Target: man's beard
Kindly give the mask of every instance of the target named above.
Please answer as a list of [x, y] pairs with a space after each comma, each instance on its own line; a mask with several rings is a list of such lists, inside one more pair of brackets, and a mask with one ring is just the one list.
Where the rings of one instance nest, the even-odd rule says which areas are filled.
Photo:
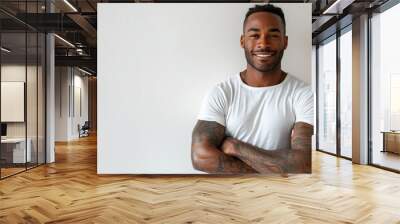
[[284, 52], [284, 50], [282, 50], [276, 53], [277, 54], [272, 57], [274, 57], [272, 62], [269, 64], [256, 65], [256, 63], [254, 62], [252, 53], [246, 49], [244, 49], [245, 53], [245, 56], [248, 64], [258, 71], [264, 73], [270, 72], [276, 70], [280, 65]]

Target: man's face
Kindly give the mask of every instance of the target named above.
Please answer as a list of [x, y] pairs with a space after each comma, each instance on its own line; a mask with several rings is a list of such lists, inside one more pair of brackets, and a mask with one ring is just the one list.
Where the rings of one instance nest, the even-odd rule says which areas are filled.
[[244, 33], [241, 37], [241, 47], [244, 48], [247, 63], [255, 69], [261, 72], [269, 72], [279, 68], [284, 51], [287, 46], [288, 38], [284, 32], [284, 26], [279, 16], [266, 12], [258, 12], [249, 16], [244, 26]]

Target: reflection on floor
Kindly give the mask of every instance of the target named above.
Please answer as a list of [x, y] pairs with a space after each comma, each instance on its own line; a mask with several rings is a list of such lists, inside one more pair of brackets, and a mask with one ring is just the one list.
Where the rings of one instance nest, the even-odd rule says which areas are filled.
[[[10, 164], [4, 165], [6, 164], [2, 164], [3, 166], [0, 171], [1, 175], [0, 177], [3, 178], [26, 170], [26, 169], [25, 164], [20, 164], [16, 165]], [[26, 165], [27, 167], [27, 169], [30, 169], [32, 167], [38, 166], [34, 163], [29, 163]]]
[[64, 144], [56, 143], [56, 162], [42, 166], [0, 181], [0, 223], [154, 223], [313, 223], [399, 223], [400, 217], [400, 193], [400, 174], [394, 173], [373, 167], [354, 164], [350, 161], [319, 152], [313, 151], [312, 174], [290, 175], [286, 178], [276, 175], [220, 175], [97, 175], [97, 142], [95, 136]]
[[400, 172], [400, 155], [395, 153], [387, 152], [375, 151], [373, 155], [373, 164], [375, 164], [393, 169], [399, 170]]
[[341, 148], [341, 155], [348, 158], [352, 158], [352, 149], [350, 148]]
[[11, 175], [25, 170], [25, 166], [24, 168], [1, 168], [1, 178], [3, 178]]

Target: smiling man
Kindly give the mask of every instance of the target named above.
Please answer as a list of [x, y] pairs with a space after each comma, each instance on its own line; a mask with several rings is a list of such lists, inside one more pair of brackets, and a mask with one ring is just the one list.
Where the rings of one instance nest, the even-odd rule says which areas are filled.
[[194, 168], [209, 173], [221, 174], [226, 173], [279, 173], [283, 175], [290, 173], [311, 173], [311, 139], [313, 132], [314, 111], [313, 106], [313, 95], [309, 86], [281, 69], [281, 62], [284, 52], [288, 45], [288, 38], [286, 34], [286, 24], [283, 11], [279, 8], [267, 3], [267, 5], [256, 5], [247, 12], [243, 26], [243, 33], [240, 39], [240, 44], [244, 51], [247, 62], [247, 68], [224, 82], [217, 85], [212, 89], [204, 100], [197, 122], [192, 134], [192, 163]]

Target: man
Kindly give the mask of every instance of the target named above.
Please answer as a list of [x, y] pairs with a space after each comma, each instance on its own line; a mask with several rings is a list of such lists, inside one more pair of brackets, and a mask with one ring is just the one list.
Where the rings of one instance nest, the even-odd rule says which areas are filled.
[[311, 173], [311, 137], [313, 133], [313, 95], [311, 89], [301, 81], [281, 70], [281, 59], [288, 44], [284, 14], [280, 8], [268, 4], [262, 6], [258, 5], [248, 11], [245, 18], [240, 43], [244, 50], [247, 62], [247, 69], [214, 87], [205, 99], [196, 125], [192, 135], [192, 163], [194, 168], [205, 172], [221, 174], [226, 173], [279, 173], [283, 175], [290, 173]]

